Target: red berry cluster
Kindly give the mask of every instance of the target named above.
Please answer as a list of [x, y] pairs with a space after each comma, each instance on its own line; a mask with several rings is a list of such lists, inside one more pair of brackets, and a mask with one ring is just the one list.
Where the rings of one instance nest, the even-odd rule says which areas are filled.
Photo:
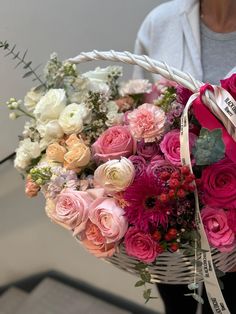
[[187, 166], [183, 166], [178, 169], [172, 173], [170, 173], [166, 171], [161, 172], [160, 175], [160, 179], [166, 182], [169, 189], [168, 193], [163, 193], [159, 196], [159, 200], [162, 202], [166, 202], [175, 198], [184, 198], [187, 194], [192, 192], [195, 190], [195, 186], [193, 183], [194, 179], [195, 181], [195, 176], [191, 173], [189, 167]]
[[152, 238], [156, 241], [158, 242], [161, 241], [163, 245], [163, 251], [164, 249], [164, 248], [168, 248], [171, 252], [174, 252], [178, 250], [179, 248], [179, 244], [177, 241], [178, 233], [177, 229], [173, 228], [169, 228], [162, 239], [162, 233], [158, 230], [157, 230], [152, 234]]

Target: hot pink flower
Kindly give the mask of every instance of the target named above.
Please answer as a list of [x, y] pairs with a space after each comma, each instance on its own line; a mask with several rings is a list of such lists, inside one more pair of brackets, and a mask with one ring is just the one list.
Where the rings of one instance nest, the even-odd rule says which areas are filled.
[[136, 142], [132, 136], [127, 126], [113, 126], [106, 130], [98, 139], [92, 146], [95, 160], [101, 161], [105, 162], [112, 159], [118, 159], [122, 156], [123, 157], [128, 157], [133, 154], [136, 150]]
[[141, 261], [148, 263], [154, 262], [158, 254], [157, 250], [158, 248], [157, 243], [152, 239], [151, 235], [140, 231], [136, 228], [134, 227], [130, 227], [126, 233], [124, 243], [125, 243], [125, 247], [127, 254], [136, 258], [140, 260]]
[[229, 92], [236, 101], [236, 72], [234, 75], [233, 73], [230, 77], [220, 81], [221, 82], [221, 86]]
[[227, 215], [228, 223], [229, 227], [232, 229], [235, 234], [236, 234], [236, 209], [231, 209], [227, 211]]
[[75, 236], [76, 235], [85, 229], [88, 218], [89, 211], [89, 207], [93, 200], [92, 196], [87, 192], [73, 190], [68, 188], [61, 192], [58, 197], [54, 211], [50, 212], [50, 218], [59, 223], [68, 229], [73, 230]]
[[165, 112], [160, 108], [156, 106], [151, 104], [145, 103], [132, 111], [127, 115], [127, 119], [130, 127], [131, 132], [136, 139], [139, 140], [144, 139], [145, 142], [152, 142], [160, 138], [164, 131], [165, 117]]
[[202, 209], [201, 214], [204, 226], [209, 242], [213, 247], [217, 248], [222, 252], [229, 252], [233, 250], [236, 244], [235, 239], [235, 235], [231, 228], [229, 227], [226, 212], [222, 209], [217, 209], [207, 206]]
[[105, 243], [109, 243], [116, 242], [122, 239], [128, 227], [128, 223], [126, 218], [124, 215], [124, 210], [117, 205], [116, 201], [113, 198], [103, 197], [99, 198], [92, 203], [89, 210], [89, 218], [92, 223], [97, 226], [101, 233], [101, 234], [105, 239]]
[[202, 199], [203, 203], [210, 206], [222, 208], [226, 208], [230, 209], [231, 208], [236, 209], [236, 164], [229, 159], [224, 159], [220, 161], [209, 166], [204, 169], [202, 173], [201, 184], [203, 194]]
[[[178, 128], [167, 133], [164, 137], [160, 145], [161, 150], [167, 160], [174, 165], [179, 166], [181, 165], [180, 152], [180, 130], [179, 132]], [[190, 151], [192, 150], [191, 149], [194, 145], [197, 138], [196, 134], [190, 133], [189, 134], [189, 141]], [[194, 160], [192, 160], [193, 164]]]

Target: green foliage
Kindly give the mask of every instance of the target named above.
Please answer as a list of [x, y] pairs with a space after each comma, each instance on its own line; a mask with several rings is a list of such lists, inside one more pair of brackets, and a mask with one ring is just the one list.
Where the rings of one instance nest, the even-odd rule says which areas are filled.
[[202, 166], [205, 165], [209, 165], [218, 161], [225, 157], [225, 147], [224, 143], [222, 139], [222, 130], [220, 129], [209, 130], [205, 128], [201, 128], [200, 135], [196, 142], [196, 144], [194, 148], [193, 149], [193, 154], [195, 158], [196, 162], [196, 165]]
[[24, 51], [24, 52], [22, 55], [20, 51], [16, 50], [16, 45], [13, 45], [11, 48], [10, 45], [7, 41], [0, 41], [0, 48], [7, 52], [5, 56], [12, 56], [12, 59], [18, 61], [15, 67], [16, 68], [21, 65], [25, 71], [28, 71], [23, 75], [23, 79], [24, 78], [32, 76], [33, 77], [32, 80], [35, 81], [39, 81], [41, 85], [45, 85], [45, 83], [41, 80], [40, 76], [42, 75], [37, 74], [36, 70], [40, 67], [38, 66], [35, 68], [32, 67], [32, 61], [30, 61], [26, 60], [26, 58], [28, 50]]

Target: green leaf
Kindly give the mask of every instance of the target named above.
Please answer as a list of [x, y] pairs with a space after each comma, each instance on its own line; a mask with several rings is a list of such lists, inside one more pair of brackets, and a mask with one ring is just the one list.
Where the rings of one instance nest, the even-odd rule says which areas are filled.
[[147, 265], [141, 262], [135, 265], [135, 269], [141, 271], [139, 270], [144, 270], [147, 266]]
[[139, 287], [143, 285], [145, 285], [145, 281], [141, 280], [140, 280], [135, 283], [135, 287]]
[[200, 132], [199, 138], [197, 140], [195, 146], [192, 150], [194, 156], [196, 161], [196, 165], [202, 166], [203, 165], [208, 165], [216, 162], [224, 158], [225, 154], [225, 147], [224, 143], [222, 139], [222, 130], [220, 129], [209, 130], [205, 128], [202, 128]]
[[151, 288], [147, 289], [143, 292], [143, 296], [146, 301], [145, 303], [147, 303], [149, 300], [151, 296], [151, 289], [149, 289]]
[[23, 78], [25, 78], [30, 76], [35, 72], [31, 71], [29, 71], [25, 73], [22, 77]]
[[149, 272], [144, 272], [140, 274], [141, 279], [145, 282], [146, 282], [150, 283], [151, 281], [151, 276]]

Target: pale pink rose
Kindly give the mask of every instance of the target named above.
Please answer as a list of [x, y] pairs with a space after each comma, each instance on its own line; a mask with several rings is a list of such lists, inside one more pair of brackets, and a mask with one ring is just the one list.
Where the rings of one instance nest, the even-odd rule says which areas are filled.
[[127, 126], [113, 126], [108, 129], [103, 133], [101, 135], [93, 145], [92, 148], [95, 160], [105, 162], [112, 159], [116, 159], [122, 157], [128, 157], [136, 152], [136, 142], [132, 136]]
[[106, 238], [106, 243], [116, 242], [122, 239], [128, 227], [128, 223], [126, 218], [124, 215], [124, 210], [117, 205], [116, 201], [113, 198], [104, 197], [96, 199], [91, 205], [89, 212], [89, 218], [93, 224], [97, 226], [101, 232], [101, 235]]
[[124, 241], [127, 254], [136, 258], [146, 263], [150, 263], [155, 261], [158, 254], [157, 245], [157, 244], [152, 238], [150, 234], [139, 231], [136, 227], [130, 227], [127, 232], [126, 232]]
[[231, 228], [229, 227], [226, 212], [222, 209], [218, 209], [207, 206], [202, 209], [201, 214], [205, 230], [210, 244], [217, 249], [222, 252], [229, 252], [233, 250], [236, 246], [236, 242], [235, 235]]
[[86, 249], [92, 254], [96, 256], [98, 258], [108, 258], [113, 256], [116, 251], [116, 245], [115, 243], [105, 244], [100, 244], [96, 245], [93, 241], [90, 241], [86, 238], [81, 241], [81, 242]]
[[[179, 166], [181, 165], [180, 150], [180, 131], [181, 130], [175, 129], [165, 134], [165, 135], [161, 143], [160, 144], [160, 148], [165, 157], [166, 161], [167, 160], [174, 165]], [[190, 152], [195, 143], [197, 139], [197, 137], [194, 133], [189, 133], [189, 140]], [[194, 164], [194, 159], [192, 159], [192, 164]]]
[[135, 80], [130, 80], [126, 83], [121, 86], [120, 91], [121, 96], [132, 95], [139, 94], [148, 93], [151, 91], [152, 85], [148, 80], [138, 79], [133, 79]]
[[156, 106], [151, 104], [145, 103], [132, 111], [128, 113], [127, 118], [130, 128], [132, 135], [138, 140], [144, 139], [145, 142], [152, 142], [160, 138], [164, 131], [165, 119], [165, 112], [160, 108]]
[[26, 195], [31, 198], [37, 196], [39, 189], [40, 191], [40, 186], [33, 181], [30, 176], [28, 176], [26, 181], [25, 190]]
[[72, 230], [74, 235], [76, 235], [85, 229], [86, 224], [88, 219], [89, 208], [93, 200], [92, 196], [87, 192], [74, 190], [69, 188], [62, 191], [59, 195], [56, 203], [55, 210], [50, 213], [51, 219], [62, 224], [66, 228]]
[[174, 81], [173, 81], [163, 78], [161, 78], [155, 83], [158, 89], [161, 90], [164, 88], [171, 87], [177, 88], [176, 87], [179, 85]]

